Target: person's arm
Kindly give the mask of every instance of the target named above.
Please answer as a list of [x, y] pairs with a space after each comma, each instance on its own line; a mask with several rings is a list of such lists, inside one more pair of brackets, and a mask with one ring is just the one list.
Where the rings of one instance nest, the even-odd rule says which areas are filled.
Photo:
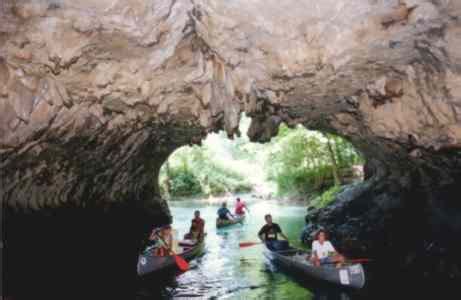
[[233, 219], [236, 217], [229, 211], [231, 210], [227, 209], [227, 214], [231, 216], [232, 220]]
[[160, 248], [162, 247], [166, 247], [166, 243], [164, 239], [161, 236], [157, 235], [156, 240], [156, 247]]
[[332, 252], [334, 254], [332, 255], [338, 254], [338, 253], [334, 247], [331, 242], [328, 241], [328, 252]]
[[200, 224], [199, 232], [199, 236], [202, 237], [204, 233], [205, 222], [203, 219]]
[[278, 233], [279, 234], [286, 240], [288, 241], [288, 237], [283, 233], [280, 227], [280, 226], [277, 225], [276, 230]]
[[265, 226], [263, 226], [258, 233], [258, 235], [259, 239], [263, 242], [265, 241], [264, 238], [264, 236]]
[[314, 259], [318, 259], [317, 250], [317, 245], [316, 241], [313, 241], [312, 246], [312, 256]]
[[171, 233], [168, 237], [167, 246], [168, 248], [172, 249], [173, 245], [173, 236]]

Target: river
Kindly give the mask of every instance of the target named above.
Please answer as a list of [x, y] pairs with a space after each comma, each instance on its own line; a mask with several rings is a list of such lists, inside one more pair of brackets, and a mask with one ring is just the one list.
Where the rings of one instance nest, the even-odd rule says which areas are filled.
[[173, 226], [181, 235], [188, 230], [194, 209], [199, 209], [206, 223], [206, 249], [204, 254], [191, 262], [189, 271], [159, 286], [152, 282], [148, 293], [145, 289], [140, 292], [139, 299], [286, 299], [339, 299], [343, 300], [352, 299], [350, 294], [331, 287], [319, 287], [311, 286], [279, 271], [264, 258], [261, 245], [239, 249], [239, 243], [245, 241], [257, 241], [257, 232], [264, 223], [264, 215], [270, 212], [273, 216], [274, 222], [278, 223], [295, 246], [300, 246], [299, 235], [304, 225], [305, 207], [291, 204], [283, 205], [275, 201], [256, 201], [249, 204], [250, 213], [247, 217], [243, 225], [237, 224], [225, 229], [216, 229], [215, 224], [217, 204], [208, 204], [197, 201], [183, 201], [179, 202], [170, 202], [170, 207], [174, 220]]

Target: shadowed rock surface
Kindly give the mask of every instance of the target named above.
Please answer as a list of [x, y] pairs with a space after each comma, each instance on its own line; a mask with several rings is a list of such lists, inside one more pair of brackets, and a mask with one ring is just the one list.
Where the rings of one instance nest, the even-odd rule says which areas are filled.
[[[209, 131], [225, 129], [230, 136], [236, 133], [240, 114], [243, 110], [253, 118], [249, 133], [253, 140], [268, 141], [282, 122], [338, 134], [350, 140], [367, 158], [366, 182], [332, 208], [325, 211], [323, 220], [340, 234], [350, 227], [371, 245], [394, 246], [398, 240], [412, 253], [433, 242], [452, 249], [447, 243], [461, 233], [461, 204], [459, 200], [461, 175], [461, 2], [446, 0], [361, 0], [286, 1], [264, 0], [247, 1], [175, 0], [144, 1], [138, 0], [3, 0], [0, 5], [0, 142], [1, 191], [7, 264], [8, 286], [14, 294], [29, 284], [44, 286], [50, 280], [40, 276], [50, 261], [55, 261], [66, 248], [72, 257], [90, 257], [75, 274], [89, 274], [83, 282], [91, 282], [92, 276], [112, 274], [114, 282], [133, 277], [138, 241], [152, 224], [168, 222], [168, 209], [158, 192], [157, 180], [159, 168], [172, 151], [182, 145], [198, 142]], [[125, 246], [113, 249], [105, 264], [98, 268], [97, 258], [115, 241]], [[52, 280], [70, 281], [57, 274], [68, 271], [65, 266], [52, 263]], [[32, 235], [32, 244], [39, 246], [42, 259], [27, 258]], [[416, 231], [420, 234], [409, 239], [395, 239], [396, 232], [405, 237]], [[32, 268], [37, 276], [21, 277]], [[58, 228], [74, 234], [60, 241], [64, 235]], [[122, 236], [110, 232], [112, 227], [124, 232]], [[404, 226], [410, 219], [413, 226]]]

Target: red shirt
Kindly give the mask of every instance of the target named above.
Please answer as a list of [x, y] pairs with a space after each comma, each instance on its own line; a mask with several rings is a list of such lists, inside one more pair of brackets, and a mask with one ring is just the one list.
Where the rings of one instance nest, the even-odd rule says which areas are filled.
[[194, 218], [191, 223], [191, 227], [190, 231], [193, 232], [198, 232], [200, 238], [203, 234], [204, 230], [204, 220], [201, 218]]
[[245, 214], [244, 210], [243, 210], [246, 205], [242, 202], [244, 201], [240, 201], [236, 203], [235, 212], [237, 214], [242, 215], [240, 214]]

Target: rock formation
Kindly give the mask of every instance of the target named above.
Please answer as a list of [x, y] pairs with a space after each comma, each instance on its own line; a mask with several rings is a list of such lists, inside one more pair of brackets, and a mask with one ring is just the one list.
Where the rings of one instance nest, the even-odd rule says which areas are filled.
[[[1, 200], [5, 213], [6, 250], [11, 259], [10, 266], [12, 288], [27, 264], [19, 259], [26, 244], [17, 236], [27, 233], [17, 228], [23, 223], [33, 231], [36, 224], [48, 224], [34, 232], [50, 243], [60, 234], [52, 230], [65, 222], [72, 229], [75, 223], [65, 221], [69, 211], [77, 224], [93, 213], [78, 239], [84, 243], [87, 232], [134, 218], [124, 241], [131, 246], [119, 254], [134, 257], [137, 240], [150, 224], [164, 221], [169, 211], [158, 194], [157, 177], [159, 168], [172, 151], [182, 145], [198, 142], [209, 131], [225, 129], [230, 136], [236, 133], [240, 112], [247, 112], [253, 119], [249, 134], [253, 140], [266, 141], [275, 134], [280, 122], [338, 134], [350, 140], [367, 158], [366, 181], [339, 209], [353, 211], [352, 219], [338, 217], [335, 228], [352, 226], [362, 233], [364, 225], [360, 221], [362, 217], [396, 215], [403, 207], [422, 226], [431, 230], [411, 242], [431, 241], [436, 234], [461, 233], [461, 205], [459, 200], [461, 173], [461, 2], [446, 0], [341, 0], [304, 1], [246, 0], [221, 1], [210, 0], [3, 0], [0, 4], [0, 135]], [[371, 232], [391, 232], [399, 230], [384, 223]], [[45, 254], [56, 247], [43, 245]], [[111, 240], [105, 239], [97, 244], [102, 247]]]

